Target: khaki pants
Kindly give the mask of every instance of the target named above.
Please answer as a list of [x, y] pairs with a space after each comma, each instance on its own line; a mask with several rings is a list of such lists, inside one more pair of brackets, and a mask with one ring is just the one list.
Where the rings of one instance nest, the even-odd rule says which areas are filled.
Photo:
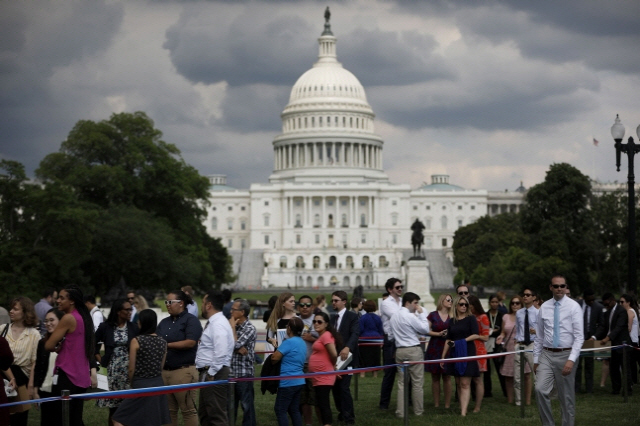
[[[423, 386], [424, 380], [424, 364], [413, 364], [408, 366], [409, 372], [413, 410], [416, 415], [422, 415], [424, 410]], [[405, 361], [422, 361], [424, 358], [424, 353], [420, 346], [396, 349], [396, 362], [400, 364]], [[399, 417], [404, 417], [404, 375], [400, 366], [398, 369], [398, 390], [397, 394], [398, 400], [396, 414]]]
[[[178, 410], [181, 411], [185, 426], [198, 426], [198, 420], [196, 404], [195, 400], [196, 396], [196, 389], [183, 392], [173, 393], [167, 395], [169, 410], [172, 422], [172, 426], [178, 426]], [[195, 366], [191, 366], [175, 370], [163, 370], [162, 377], [165, 385], [172, 385], [194, 383], [198, 382], [198, 374]]]

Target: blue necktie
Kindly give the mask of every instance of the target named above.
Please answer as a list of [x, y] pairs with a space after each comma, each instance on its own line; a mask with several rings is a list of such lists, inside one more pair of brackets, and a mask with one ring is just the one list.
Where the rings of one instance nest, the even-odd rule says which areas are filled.
[[553, 341], [553, 345], [554, 349], [559, 347], [559, 315], [560, 303], [559, 301], [555, 301], [554, 316], [554, 320]]

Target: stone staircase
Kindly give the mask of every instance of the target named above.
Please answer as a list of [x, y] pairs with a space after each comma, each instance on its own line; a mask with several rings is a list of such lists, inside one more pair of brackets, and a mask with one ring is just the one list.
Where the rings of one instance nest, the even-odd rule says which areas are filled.
[[[425, 249], [423, 251], [426, 258], [429, 263], [429, 268], [431, 280], [431, 290], [450, 290], [453, 286], [453, 279], [456, 273], [452, 264], [445, 256], [444, 252], [439, 249]], [[408, 261], [413, 255], [413, 249], [407, 249], [403, 251], [403, 260]]]
[[232, 287], [239, 290], [242, 289], [256, 289], [260, 288], [262, 274], [264, 265], [263, 254], [263, 250], [255, 249], [244, 249], [240, 250], [228, 250], [229, 255], [233, 258], [233, 271], [238, 277]]

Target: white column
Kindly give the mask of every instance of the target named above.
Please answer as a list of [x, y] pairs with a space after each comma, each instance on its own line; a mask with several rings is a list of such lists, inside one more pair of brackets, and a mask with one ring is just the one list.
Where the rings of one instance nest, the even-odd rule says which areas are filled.
[[368, 219], [368, 223], [369, 225], [373, 225], [372, 214], [372, 201], [373, 197], [371, 196], [369, 196], [368, 203], [368, 214], [369, 218]]
[[321, 203], [322, 213], [321, 222], [321, 226], [323, 229], [327, 227], [326, 214], [326, 197], [324, 196], [323, 195]]
[[[334, 225], [336, 228], [340, 228], [341, 226], [340, 213], [340, 200], [339, 196], [336, 196], [335, 201], [336, 199], [336, 207], [335, 211], [336, 211], [334, 219]], [[338, 238], [338, 235], [336, 234], [335, 238]]]
[[290, 227], [293, 223], [293, 198], [291, 195], [289, 198], [288, 196], [289, 202], [289, 225]]
[[356, 220], [357, 212], [357, 198], [356, 196], [352, 196], [351, 199], [351, 209], [352, 207], [351, 222], [354, 225], [358, 224], [357, 223], [357, 218]]

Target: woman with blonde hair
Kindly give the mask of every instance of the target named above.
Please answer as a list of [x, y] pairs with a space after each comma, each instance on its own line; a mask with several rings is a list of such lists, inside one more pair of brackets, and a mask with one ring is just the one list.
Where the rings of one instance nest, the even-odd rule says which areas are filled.
[[[38, 327], [39, 321], [35, 312], [34, 304], [29, 298], [20, 296], [11, 301], [9, 315], [12, 323], [4, 325], [1, 335], [6, 338], [14, 357], [14, 361], [10, 368], [3, 372], [5, 376], [10, 382], [11, 387], [18, 390], [19, 401], [25, 400], [34, 395], [34, 369], [37, 356], [38, 343], [41, 336]], [[10, 425], [27, 425], [30, 405], [22, 405], [22, 410], [10, 415]]]
[[131, 320], [136, 325], [139, 318], [139, 314], [141, 311], [149, 308], [148, 302], [144, 296], [138, 294], [138, 295], [134, 296], [132, 303], [134, 305], [136, 313], [135, 314]]
[[284, 292], [279, 296], [272, 313], [271, 314], [267, 323], [267, 341], [276, 348], [278, 347], [277, 336], [277, 329], [286, 329], [290, 319], [296, 317], [295, 311], [296, 303], [295, 297], [292, 293]]
[[[440, 359], [443, 353], [446, 340], [447, 331], [450, 322], [449, 311], [452, 307], [453, 299], [450, 294], [443, 294], [438, 299], [437, 306], [437, 310], [430, 313], [427, 317], [430, 330], [428, 334], [430, 338], [425, 354], [425, 360], [433, 360]], [[439, 408], [440, 400], [440, 379], [442, 379], [444, 391], [445, 404], [445, 408], [449, 408], [451, 399], [451, 383], [450, 376], [446, 374], [440, 364], [430, 363], [425, 365], [425, 371], [431, 373], [432, 383], [432, 392], [434, 400], [434, 406]]]
[[[447, 338], [443, 351], [442, 358], [447, 358], [447, 354], [450, 353], [449, 358], [461, 358], [469, 356], [476, 356], [476, 351], [475, 340], [482, 338], [478, 331], [478, 326], [476, 318], [470, 312], [468, 299], [463, 296], [458, 296], [453, 299], [452, 306], [449, 312], [450, 322], [447, 334]], [[477, 361], [471, 361], [467, 362], [455, 362], [441, 364], [446, 374], [456, 377], [456, 384], [458, 388], [461, 408], [461, 415], [466, 416], [470, 398], [470, 386], [472, 378], [479, 376], [479, 369]]]
[[[510, 301], [508, 313], [503, 316], [502, 331], [496, 340], [496, 344], [506, 344], [505, 348], [505, 352], [511, 352], [515, 350], [515, 343], [516, 311], [523, 307], [522, 301], [519, 296], [514, 296]], [[505, 378], [508, 402], [513, 404], [514, 398], [514, 370], [515, 354], [510, 354], [505, 356], [503, 365], [500, 372]], [[531, 373], [528, 363], [525, 363], [525, 373]], [[528, 396], [528, 406], [530, 403], [530, 393]]]

